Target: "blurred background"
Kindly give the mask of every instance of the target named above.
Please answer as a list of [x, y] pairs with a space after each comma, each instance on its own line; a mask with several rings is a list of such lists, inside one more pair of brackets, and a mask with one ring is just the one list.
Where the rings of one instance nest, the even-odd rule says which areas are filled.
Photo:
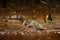
[[[16, 20], [14, 21], [14, 20], [10, 21], [9, 22], [5, 23], [5, 19], [4, 19], [4, 16], [11, 16], [11, 15], [23, 15], [28, 17], [28, 19], [32, 19], [38, 21], [42, 25], [47, 27], [48, 29], [60, 29], [60, 0], [0, 0], [0, 26], [2, 27], [3, 26], [3, 28], [6, 28], [8, 30], [7, 28], [7, 25], [8, 27], [16, 27], [14, 28], [14, 31], [15, 29], [19, 29], [21, 24], [20, 24], [20, 21], [18, 21]], [[23, 30], [26, 34], [25, 36], [22, 32], [23, 35], [20, 34], [17, 34], [17, 35], [14, 34], [14, 37], [13, 34], [7, 35], [6, 33], [4, 36], [3, 36], [0, 34], [1, 37], [0, 38], [1, 40], [9, 40], [11, 38], [11, 40], [15, 40], [16, 37], [16, 40], [20, 40], [21, 39], [21, 40], [29, 40], [30, 39], [30, 40], [60, 40], [59, 37], [60, 37], [60, 34], [57, 33], [56, 32], [53, 32], [49, 34], [45, 34], [45, 32], [37, 31], [36, 30], [34, 32], [31, 33], [30, 32], [27, 32], [27, 33]], [[45, 20], [50, 20], [51, 22], [45, 22]], [[31, 31], [32, 29], [27, 29]], [[34, 33], [38, 35], [33, 35]], [[41, 32], [42, 36], [40, 35]], [[20, 35], [17, 37], [17, 35]], [[29, 34], [29, 36], [27, 34]], [[33, 35], [32, 37], [31, 35]], [[48, 15], [48, 18], [47, 15]], [[27, 38], [27, 37], [29, 37]], [[4, 30], [4, 29], [3, 29]], [[9, 29], [10, 30], [10, 29]], [[13, 29], [12, 29], [13, 30]], [[0, 31], [1, 32], [1, 31]], [[21, 32], [20, 32], [21, 33]], [[39, 32], [39, 33], [38, 33]], [[44, 34], [44, 35], [43, 34]], [[26, 36], [27, 35], [27, 36]], [[44, 39], [43, 39], [44, 38]]]
[[[20, 15], [24, 15], [30, 18], [38, 21], [42, 24], [44, 24], [44, 20], [46, 19], [46, 15], [49, 15], [49, 20], [52, 20], [53, 23], [51, 23], [55, 26], [56, 24], [58, 28], [60, 25], [60, 20], [59, 22], [60, 18], [60, 0], [0, 0], [0, 13], [1, 17], [3, 15], [16, 15], [14, 14]], [[45, 24], [46, 24], [46, 23], [45, 22]]]

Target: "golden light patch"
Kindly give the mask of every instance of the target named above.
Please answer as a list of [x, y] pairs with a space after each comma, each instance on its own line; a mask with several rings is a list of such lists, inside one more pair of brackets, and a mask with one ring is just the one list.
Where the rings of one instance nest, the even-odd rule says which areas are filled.
[[46, 15], [46, 20], [48, 20], [49, 15]]

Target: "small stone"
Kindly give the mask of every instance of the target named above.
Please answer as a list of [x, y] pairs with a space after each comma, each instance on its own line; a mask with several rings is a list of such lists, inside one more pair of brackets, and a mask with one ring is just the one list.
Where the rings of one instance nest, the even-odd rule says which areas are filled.
[[54, 33], [56, 33], [55, 31]]
[[20, 34], [25, 35], [22, 31]]
[[6, 32], [0, 32], [3, 36]]
[[18, 33], [14, 31], [15, 32], [11, 32], [16, 35]]
[[18, 34], [16, 32], [13, 34]]

